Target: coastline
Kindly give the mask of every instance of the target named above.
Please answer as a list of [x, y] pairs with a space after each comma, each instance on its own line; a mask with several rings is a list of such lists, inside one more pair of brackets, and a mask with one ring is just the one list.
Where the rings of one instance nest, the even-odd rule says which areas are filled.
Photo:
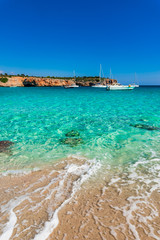
[[[63, 78], [39, 77], [32, 77], [34, 76], [29, 77], [23, 76], [25, 77], [17, 76], [6, 76], [5, 78], [5, 82], [1, 81], [1, 77], [3, 79], [2, 75], [0, 78], [0, 87], [59, 87], [67, 86], [69, 85], [76, 84], [83, 87], [90, 86], [97, 84], [98, 81], [99, 83], [99, 78], [95, 77], [79, 77], [79, 78], [75, 80], [74, 78]], [[109, 83], [110, 79], [112, 82], [113, 83], [117, 83], [117, 80], [107, 78], [102, 80], [104, 81], [102, 82]]]
[[16, 76], [14, 77], [7, 77], [8, 81], [4, 83], [0, 81], [0, 87], [34, 87], [40, 87], [57, 86], [61, 86], [70, 85], [74, 83], [74, 79], [60, 79], [56, 78], [56, 79], [49, 78], [31, 77], [24, 77]]
[[1, 192], [0, 197], [1, 206], [0, 217], [0, 224], [1, 228], [0, 235], [0, 239], [34, 239], [48, 239], [50, 232], [45, 227], [48, 221], [50, 227], [50, 231], [55, 229], [59, 222], [57, 214], [62, 207], [69, 203], [85, 180], [92, 175], [92, 169], [95, 169], [94, 164], [81, 158], [77, 159], [72, 157], [54, 164], [54, 166], [40, 169], [36, 171], [23, 173], [2, 175], [0, 179], [1, 186], [0, 191]]
[[[0, 239], [32, 239], [36, 240], [55, 239], [59, 240], [62, 239], [68, 240], [73, 239], [94, 239], [98, 240], [105, 239], [115, 240], [132, 239], [144, 239], [151, 240], [160, 238], [160, 229], [159, 231], [160, 217], [160, 194], [159, 190], [160, 186], [158, 176], [156, 181], [155, 177], [158, 172], [158, 166], [160, 159], [153, 159], [144, 166], [142, 162], [137, 163], [132, 167], [122, 167], [121, 171], [117, 166], [114, 170], [97, 162], [79, 158], [73, 156], [67, 159], [57, 162], [52, 166], [35, 171], [23, 174], [9, 174], [0, 178], [1, 186], [0, 192], [1, 212], [1, 226]], [[150, 166], [151, 162], [154, 163], [154, 171], [157, 166], [157, 171], [154, 176], [151, 176]]]

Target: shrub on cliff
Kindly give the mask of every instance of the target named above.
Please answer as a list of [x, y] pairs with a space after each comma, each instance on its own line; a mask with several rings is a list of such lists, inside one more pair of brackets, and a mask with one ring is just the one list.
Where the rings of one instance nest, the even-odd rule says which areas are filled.
[[0, 78], [0, 80], [2, 83], [6, 83], [8, 80], [8, 78], [7, 77], [4, 77]]

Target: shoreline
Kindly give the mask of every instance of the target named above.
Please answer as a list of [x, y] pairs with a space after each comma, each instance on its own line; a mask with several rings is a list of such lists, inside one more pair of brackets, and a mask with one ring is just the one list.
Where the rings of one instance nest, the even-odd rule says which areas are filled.
[[[36, 77], [30, 76], [32, 77], [12, 76], [4, 76], [3, 78], [1, 75], [0, 80], [0, 87], [56, 87], [57, 86], [61, 87], [74, 84], [85, 87], [86, 86], [91, 86], [96, 84], [100, 81], [99, 80], [97, 77], [92, 77], [76, 79], [76, 80], [73, 78], [60, 78], [42, 77]], [[117, 83], [117, 80], [113, 79], [106, 78], [102, 81], [106, 84], [110, 82], [111, 80], [112, 84]], [[2, 79], [2, 81], [1, 82], [1, 77]]]
[[[87, 172], [90, 168], [95, 167], [90, 163], [86, 163], [85, 159], [68, 159], [65, 161], [61, 161], [60, 163], [54, 164], [54, 167], [43, 169], [25, 174], [20, 174], [15, 175], [11, 174], [4, 176], [0, 178], [1, 185], [0, 192], [1, 211], [0, 215], [1, 223], [0, 221], [1, 228], [0, 235], [0, 239], [29, 239], [36, 238], [37, 230], [40, 234], [41, 229], [45, 229], [45, 225], [48, 221], [50, 222], [54, 218], [55, 211], [57, 211], [62, 204], [71, 199], [74, 194], [78, 190], [77, 188], [83, 183], [83, 177], [85, 181], [87, 175], [90, 176]], [[55, 219], [51, 225], [53, 228], [58, 219]], [[43, 236], [43, 238], [37, 238], [45, 240]]]
[[1, 186], [0, 190], [1, 214], [1, 226], [0, 239], [36, 239], [40, 240], [51, 239], [63, 239], [67, 240], [74, 239], [94, 239], [98, 240], [105, 239], [115, 240], [132, 239], [151, 240], [160, 238], [160, 204], [160, 185], [158, 175], [156, 180], [155, 176], [158, 174], [158, 169], [154, 176], [150, 176], [150, 164], [153, 163], [154, 169], [158, 168], [160, 159], [153, 159], [144, 166], [141, 162], [135, 164], [133, 168], [116, 168], [111, 170], [98, 163], [81, 158], [77, 159], [73, 157], [56, 163], [51, 167], [46, 168], [25, 174], [10, 174], [0, 178]]

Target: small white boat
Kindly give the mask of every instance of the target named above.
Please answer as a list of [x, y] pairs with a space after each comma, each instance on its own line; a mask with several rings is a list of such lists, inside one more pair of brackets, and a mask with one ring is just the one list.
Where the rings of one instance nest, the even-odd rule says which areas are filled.
[[[73, 84], [69, 85], [65, 85], [64, 88], [75, 88], [79, 87], [79, 85]], [[76, 81], [76, 76], [75, 71], [73, 71], [74, 77], [74, 81]]]
[[69, 88], [75, 88], [79, 87], [79, 85], [73, 84], [69, 86], [71, 87]]
[[100, 88], [106, 88], [107, 85], [102, 84], [101, 80], [102, 68], [101, 64], [100, 63], [100, 68], [99, 79], [99, 83], [96, 84], [91, 87]]
[[108, 85], [106, 88], [106, 90], [133, 90], [135, 87], [136, 86], [130, 85]]
[[138, 84], [136, 73], [135, 74], [134, 79], [134, 83], [130, 85], [135, 87], [137, 87], [135, 88], [139, 87], [139, 82]]
[[100, 88], [106, 88], [106, 85], [98, 84], [94, 85], [91, 87]]
[[64, 88], [75, 88], [79, 87], [79, 85], [73, 84], [71, 85], [65, 85]]
[[139, 87], [139, 85], [137, 84], [131, 84], [131, 86], [135, 87]]

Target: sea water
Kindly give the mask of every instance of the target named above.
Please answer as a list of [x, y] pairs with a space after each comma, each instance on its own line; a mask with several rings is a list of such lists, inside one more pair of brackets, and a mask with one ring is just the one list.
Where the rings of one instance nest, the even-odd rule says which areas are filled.
[[[10, 152], [0, 152], [0, 169], [1, 171], [39, 167], [46, 164], [51, 164], [59, 159], [65, 158], [70, 155], [75, 155], [104, 162], [113, 165], [122, 165], [135, 162], [144, 159], [148, 160], [153, 157], [160, 158], [160, 129], [150, 130], [144, 128], [148, 126], [160, 128], [160, 87], [140, 87], [130, 91], [107, 91], [103, 88], [98, 88], [82, 87], [70, 89], [65, 89], [61, 87], [31, 88], [18, 88], [0, 88], [0, 141], [4, 140], [8, 140], [14, 143], [10, 148]], [[73, 130], [78, 132], [80, 136], [70, 137], [81, 139], [75, 144], [65, 144], [66, 134]], [[135, 127], [136, 124], [140, 124], [143, 128]]]
[[[72, 89], [66, 89], [58, 87], [46, 88], [20, 88], [0, 88], [0, 141], [10, 141], [14, 143], [8, 148], [1, 149], [0, 156], [0, 240], [19, 239], [36, 239], [40, 240], [55, 239], [79, 239], [83, 236], [88, 239], [134, 239], [138, 240], [149, 239], [160, 239], [159, 215], [160, 183], [160, 87], [144, 87], [136, 88], [132, 91], [108, 91], [98, 88], [83, 87]], [[84, 226], [89, 229], [89, 233], [85, 230]], [[75, 133], [76, 136], [67, 136], [71, 134]], [[62, 217], [60, 211], [64, 211]], [[80, 220], [76, 221], [77, 215]]]

